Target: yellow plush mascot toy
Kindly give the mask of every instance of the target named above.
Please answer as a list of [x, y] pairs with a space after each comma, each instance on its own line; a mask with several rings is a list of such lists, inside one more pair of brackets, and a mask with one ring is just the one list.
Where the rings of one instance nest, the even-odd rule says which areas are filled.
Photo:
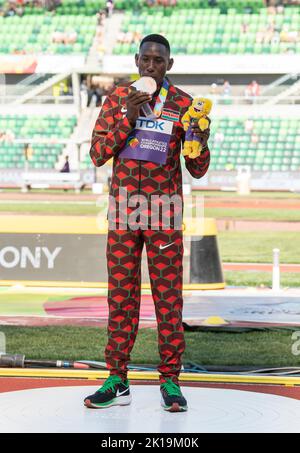
[[191, 127], [194, 122], [198, 123], [200, 129], [203, 131], [209, 127], [209, 121], [207, 118], [211, 110], [212, 106], [212, 101], [208, 99], [204, 98], [195, 98], [192, 103], [187, 112], [183, 115], [182, 119], [182, 123], [186, 134], [184, 145], [182, 152], [183, 156], [187, 156], [192, 159], [196, 158], [200, 155], [202, 150], [202, 146], [199, 138], [193, 132]]

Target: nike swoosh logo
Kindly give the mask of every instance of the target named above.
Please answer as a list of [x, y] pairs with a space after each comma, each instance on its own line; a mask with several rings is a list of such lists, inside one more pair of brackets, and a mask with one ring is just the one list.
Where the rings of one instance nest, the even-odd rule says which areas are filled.
[[127, 108], [123, 107], [121, 109], [121, 113], [126, 113], [127, 112]]
[[172, 243], [169, 243], [165, 245], [160, 244], [159, 248], [162, 250], [172, 245], [174, 242], [170, 242]]
[[120, 396], [127, 392], [129, 390], [127, 389], [125, 390], [121, 392], [120, 393], [118, 388], [117, 390], [116, 397]]

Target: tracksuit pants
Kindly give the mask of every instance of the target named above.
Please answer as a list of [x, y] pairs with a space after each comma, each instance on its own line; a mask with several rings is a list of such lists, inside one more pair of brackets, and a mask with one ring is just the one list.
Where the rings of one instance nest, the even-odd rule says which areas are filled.
[[109, 308], [108, 331], [108, 340], [105, 352], [105, 358], [110, 374], [119, 375], [122, 379], [126, 379], [131, 352], [134, 345], [138, 329], [141, 293], [141, 259], [144, 242], [146, 246], [149, 273], [152, 295], [155, 307], [158, 331], [158, 345], [161, 361], [158, 367], [161, 383], [165, 382], [165, 378], [171, 378], [177, 382], [181, 367], [181, 357], [185, 347], [185, 343], [182, 322], [182, 310], [183, 306], [182, 291], [183, 268], [182, 270], [183, 250], [182, 231], [173, 229], [167, 230], [145, 230], [139, 229], [135, 231], [130, 229], [124, 230], [117, 229], [108, 231], [106, 255], [107, 259], [108, 279], [108, 304]]

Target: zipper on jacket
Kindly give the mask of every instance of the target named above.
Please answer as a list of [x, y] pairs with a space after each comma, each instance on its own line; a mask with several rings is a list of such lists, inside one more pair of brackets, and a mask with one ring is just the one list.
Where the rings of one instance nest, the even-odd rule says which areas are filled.
[[[140, 207], [140, 199], [141, 183], [141, 162], [139, 159], [138, 163], [139, 161], [139, 174], [138, 189], [138, 197], [139, 209]], [[139, 221], [141, 220], [139, 214]]]
[[141, 162], [139, 159], [139, 178], [138, 189], [138, 193], [140, 196], [141, 184]]

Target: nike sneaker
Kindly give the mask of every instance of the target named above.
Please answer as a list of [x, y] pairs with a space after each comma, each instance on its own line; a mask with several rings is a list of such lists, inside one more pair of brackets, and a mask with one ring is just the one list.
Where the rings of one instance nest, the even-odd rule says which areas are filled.
[[89, 408], [106, 408], [117, 405], [129, 405], [131, 402], [131, 398], [128, 380], [123, 381], [119, 376], [115, 375], [110, 375], [106, 380], [101, 388], [96, 391], [93, 395], [86, 397], [84, 401], [84, 405]]
[[174, 383], [171, 379], [167, 379], [165, 383], [161, 384], [160, 388], [162, 397], [161, 401], [161, 405], [164, 410], [171, 412], [180, 412], [187, 411], [188, 407], [187, 406], [187, 402], [183, 395], [182, 396], [181, 390], [178, 384]]

